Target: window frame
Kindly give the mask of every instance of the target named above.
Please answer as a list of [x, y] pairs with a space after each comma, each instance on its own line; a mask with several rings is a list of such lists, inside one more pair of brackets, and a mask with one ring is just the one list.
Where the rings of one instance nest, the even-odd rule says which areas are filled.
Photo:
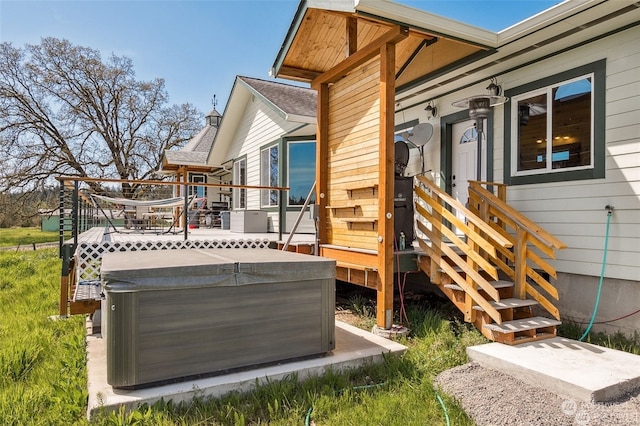
[[[509, 106], [504, 108], [505, 123], [504, 160], [504, 183], [512, 185], [557, 182], [605, 178], [605, 116], [606, 94], [606, 58], [598, 61], [569, 70], [505, 91], [505, 95], [510, 99]], [[587, 166], [581, 166], [553, 169], [551, 159], [551, 168], [538, 169], [517, 172], [518, 140], [517, 136], [518, 124], [518, 114], [515, 110], [518, 100], [542, 93], [551, 93], [553, 88], [588, 76], [592, 76], [591, 107], [591, 163]], [[551, 122], [553, 115], [553, 111], [547, 119]]]
[[[247, 160], [246, 155], [242, 157], [234, 160], [232, 168], [232, 179], [233, 185], [247, 185]], [[246, 188], [234, 188], [232, 190], [232, 204], [234, 210], [243, 210], [247, 208], [247, 192]], [[245, 183], [241, 183], [243, 179]]]
[[[189, 172], [189, 178], [188, 180], [190, 184], [189, 187], [189, 195], [193, 195], [195, 193], [198, 198], [207, 198], [207, 186], [198, 186], [197, 183], [207, 184], [208, 178], [207, 174], [201, 173], [195, 173]], [[203, 180], [197, 180], [201, 178]]]
[[[280, 171], [281, 158], [280, 147], [278, 143], [274, 143], [263, 147], [260, 150], [259, 156], [260, 160], [260, 186], [279, 186], [281, 172]], [[279, 190], [266, 190], [264, 189], [260, 191], [260, 202], [261, 208], [273, 208], [279, 206]], [[268, 182], [265, 182], [265, 174], [264, 176], [265, 167], [263, 155], [266, 151], [267, 155], [266, 160], [267, 158], [268, 163], [266, 166], [269, 173], [267, 177]], [[271, 150], [276, 150], [275, 158], [276, 160], [275, 168], [271, 163], [274, 158]], [[275, 178], [272, 174], [275, 169]]]
[[[315, 170], [317, 166], [316, 151], [317, 143], [315, 139], [309, 138], [303, 139], [291, 139], [286, 141], [286, 154], [287, 158], [286, 163], [286, 174], [287, 184], [290, 188], [292, 186], [291, 165], [291, 158], [292, 158], [290, 150], [292, 145], [307, 144], [314, 144], [314, 169], [313, 180], [310, 187], [307, 189], [310, 190], [315, 180]], [[291, 191], [287, 191], [286, 203], [287, 207], [300, 208], [304, 205], [304, 201], [300, 204], [291, 204]], [[315, 193], [312, 197], [311, 202], [315, 202]], [[305, 200], [308, 193], [308, 191], [305, 195]]]

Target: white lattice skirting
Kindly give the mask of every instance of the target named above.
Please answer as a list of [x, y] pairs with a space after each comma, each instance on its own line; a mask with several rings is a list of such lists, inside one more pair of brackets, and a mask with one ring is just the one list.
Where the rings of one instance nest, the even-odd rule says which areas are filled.
[[114, 252], [139, 251], [148, 250], [191, 249], [232, 248], [238, 249], [249, 248], [269, 248], [269, 240], [226, 240], [221, 240], [152, 241], [109, 242], [109, 241], [97, 243], [80, 243], [76, 251], [76, 277], [78, 277], [78, 281], [83, 281], [96, 280], [100, 279], [100, 269], [103, 253]]

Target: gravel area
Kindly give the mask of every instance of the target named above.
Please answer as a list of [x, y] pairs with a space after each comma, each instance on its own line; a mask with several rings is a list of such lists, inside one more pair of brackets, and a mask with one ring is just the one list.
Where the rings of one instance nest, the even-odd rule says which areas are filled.
[[589, 403], [563, 398], [542, 388], [532, 386], [506, 374], [482, 367], [475, 363], [469, 363], [446, 371], [437, 376], [435, 381], [442, 391], [456, 398], [470, 417], [480, 426], [505, 426], [509, 425], [528, 426], [566, 425], [589, 426], [640, 425], [640, 389], [619, 400], [606, 403]]

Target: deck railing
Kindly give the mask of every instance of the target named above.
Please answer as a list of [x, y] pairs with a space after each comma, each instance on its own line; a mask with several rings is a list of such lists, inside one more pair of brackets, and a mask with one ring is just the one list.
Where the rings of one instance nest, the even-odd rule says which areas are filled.
[[[506, 186], [483, 182], [470, 182], [469, 189], [469, 209], [496, 232], [509, 241], [512, 249], [500, 246], [495, 246], [499, 254], [494, 264], [514, 282], [514, 297], [522, 299], [529, 297], [535, 300], [552, 315], [559, 320], [561, 315], [548, 297], [558, 300], [558, 292], [551, 282], [550, 278], [558, 279], [555, 268], [544, 258], [555, 259], [555, 251], [566, 248], [566, 244], [561, 241], [506, 203]], [[484, 186], [493, 186], [498, 189], [499, 197]]]
[[[59, 203], [60, 220], [59, 243], [59, 250], [62, 261], [60, 289], [60, 315], [65, 316], [70, 313], [92, 313], [96, 308], [96, 301], [85, 301], [69, 303], [77, 280], [94, 280], [99, 277], [99, 262], [104, 252], [115, 251], [145, 249], [149, 247], [138, 247], [130, 242], [126, 244], [101, 240], [95, 243], [79, 242], [79, 235], [93, 227], [110, 227], [111, 232], [121, 232], [136, 233], [135, 229], [126, 229], [125, 218], [118, 222], [108, 221], [104, 215], [109, 213], [93, 199], [91, 194], [118, 197], [116, 190], [101, 191], [103, 185], [125, 184], [130, 188], [134, 185], [146, 193], [143, 198], [150, 200], [170, 197], [177, 192], [185, 201], [172, 216], [173, 233], [184, 233], [183, 241], [170, 240], [163, 245], [155, 244], [154, 248], [199, 248], [264, 246], [267, 241], [209, 241], [189, 240], [189, 226], [196, 217], [195, 212], [202, 207], [189, 203], [190, 195], [198, 187], [218, 188], [230, 195], [233, 188], [244, 190], [242, 196], [247, 197], [247, 191], [278, 191], [280, 206], [286, 206], [285, 197], [288, 187], [276, 187], [160, 181], [139, 181], [111, 179], [72, 177], [63, 176], [56, 179], [60, 182]], [[284, 207], [280, 212], [280, 239], [282, 239], [283, 225], [282, 219]], [[180, 224], [175, 222], [176, 217], [185, 218]], [[153, 233], [155, 229], [144, 232]]]
[[499, 302], [500, 298], [498, 292], [488, 281], [498, 280], [498, 270], [495, 265], [501, 252], [510, 250], [512, 242], [501, 233], [483, 221], [463, 205], [425, 177], [417, 177], [417, 185], [414, 190], [418, 199], [415, 206], [418, 218], [417, 227], [428, 239], [418, 239], [418, 243], [429, 257], [430, 265], [423, 265], [423, 270], [429, 271], [431, 283], [441, 284], [442, 271], [465, 291], [465, 320], [471, 322], [475, 320], [474, 305], [479, 305], [497, 324], [502, 322], [500, 314], [478, 290], [482, 289], [489, 299]]
[[[60, 183], [60, 194], [59, 198], [60, 216], [59, 248], [61, 257], [64, 257], [64, 252], [69, 250], [72, 254], [77, 244], [78, 235], [95, 226], [105, 225], [104, 211], [97, 207], [90, 197], [89, 193], [97, 193], [96, 188], [106, 185], [126, 184], [130, 187], [134, 185], [140, 188], [155, 188], [144, 195], [148, 198], [161, 193], [166, 197], [171, 196], [175, 193], [184, 198], [184, 205], [178, 208], [174, 216], [183, 218], [180, 224], [173, 224], [176, 228], [180, 227], [185, 240], [189, 239], [188, 226], [195, 216], [195, 212], [202, 209], [202, 205], [192, 205], [188, 202], [190, 193], [195, 192], [195, 188], [218, 188], [228, 194], [234, 189], [244, 190], [244, 198], [248, 197], [246, 191], [261, 191], [266, 190], [278, 192], [280, 206], [286, 205], [286, 192], [290, 188], [282, 187], [239, 185], [149, 180], [128, 180], [82, 177], [63, 176], [56, 178]], [[97, 195], [113, 195], [114, 191]], [[279, 232], [282, 233], [282, 225]]]

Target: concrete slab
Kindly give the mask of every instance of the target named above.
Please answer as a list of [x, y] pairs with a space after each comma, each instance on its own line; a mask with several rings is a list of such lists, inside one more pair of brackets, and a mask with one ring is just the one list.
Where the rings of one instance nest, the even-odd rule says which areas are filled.
[[545, 388], [563, 397], [584, 401], [603, 402], [615, 399], [640, 387], [640, 356], [560, 337], [512, 346], [496, 343], [491, 343], [467, 348], [468, 357], [482, 366], [508, 374], [528, 383]]
[[106, 344], [99, 335], [87, 335], [87, 353], [88, 387], [89, 397], [87, 415], [90, 419], [96, 411], [103, 407], [108, 410], [115, 410], [123, 405], [133, 408], [144, 403], [152, 404], [162, 398], [166, 401], [172, 400], [176, 403], [190, 400], [194, 397], [218, 397], [233, 391], [250, 391], [259, 383], [283, 379], [297, 373], [298, 380], [303, 380], [308, 377], [320, 375], [329, 370], [340, 371], [382, 361], [384, 353], [402, 354], [408, 348], [398, 343], [381, 337], [336, 320], [336, 346], [335, 350], [321, 357], [212, 377], [137, 390], [125, 390], [113, 389], [107, 382]]

